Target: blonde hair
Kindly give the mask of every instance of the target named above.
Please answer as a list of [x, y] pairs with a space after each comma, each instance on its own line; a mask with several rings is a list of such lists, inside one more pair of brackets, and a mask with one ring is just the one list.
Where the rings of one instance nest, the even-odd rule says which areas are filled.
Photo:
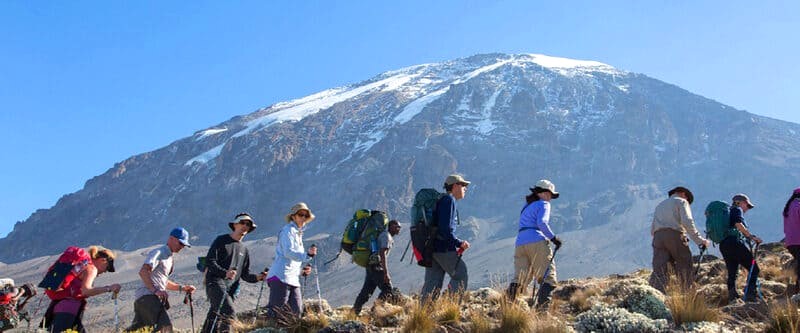
[[87, 251], [92, 259], [102, 258], [106, 258], [115, 259], [115, 255], [113, 251], [110, 250], [98, 245], [94, 245], [89, 247]]

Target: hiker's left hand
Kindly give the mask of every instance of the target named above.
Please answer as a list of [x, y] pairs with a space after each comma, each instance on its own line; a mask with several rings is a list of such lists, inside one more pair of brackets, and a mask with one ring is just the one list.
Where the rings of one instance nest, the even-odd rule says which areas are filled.
[[387, 272], [384, 276], [384, 284], [389, 285], [391, 284], [391, 278], [389, 274]]
[[307, 265], [303, 268], [302, 272], [302, 276], [309, 276], [311, 274], [312, 270], [312, 266], [311, 265]]
[[109, 292], [116, 293], [118, 293], [120, 291], [121, 287], [119, 284], [113, 284], [109, 286]]
[[182, 291], [189, 293], [194, 293], [196, 291], [196, 287], [192, 285], [184, 285]]
[[317, 247], [314, 245], [313, 245], [309, 248], [308, 255], [310, 257], [314, 257], [317, 253]]
[[265, 280], [267, 276], [267, 272], [262, 272], [258, 275], [257, 280], [257, 281], [261, 281]]
[[164, 290], [159, 290], [155, 292], [155, 294], [159, 299], [164, 300], [168, 299], [168, 293]]
[[757, 244], [761, 244], [763, 241], [762, 239], [754, 235], [751, 235], [751, 239]]

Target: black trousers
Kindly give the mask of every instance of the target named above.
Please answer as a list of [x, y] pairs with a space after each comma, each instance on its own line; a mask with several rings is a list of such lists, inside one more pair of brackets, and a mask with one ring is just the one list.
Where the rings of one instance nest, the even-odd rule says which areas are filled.
[[796, 292], [800, 292], [800, 245], [792, 245], [787, 247], [788, 250], [793, 257], [794, 258], [795, 266], [795, 272], [797, 276], [795, 284], [795, 288]]
[[381, 292], [378, 297], [379, 299], [384, 300], [391, 296], [393, 288], [391, 283], [384, 283], [385, 272], [378, 266], [368, 266], [366, 269], [366, 274], [364, 283], [361, 290], [358, 295], [353, 306], [353, 309], [356, 314], [360, 313], [363, 306], [369, 299], [377, 287], [380, 288]]
[[[234, 318], [235, 312], [233, 305], [234, 300], [232, 294], [234, 294], [231, 289], [236, 287], [231, 287], [227, 291], [224, 283], [220, 280], [219, 282], [206, 282], [206, 291], [209, 304], [209, 310], [201, 330], [201, 333], [220, 332], [226, 333], [231, 331], [230, 326], [230, 320]], [[214, 327], [212, 332], [212, 325]]]
[[[728, 275], [727, 278], [727, 286], [728, 290], [735, 290], [735, 284], [738, 273], [739, 266], [743, 267], [750, 272], [753, 261], [753, 255], [743, 241], [735, 237], [729, 237], [720, 242], [720, 250], [726, 265]], [[756, 287], [757, 278], [760, 271], [756, 263], [752, 268], [751, 278], [747, 287], [748, 293], [754, 295]]]

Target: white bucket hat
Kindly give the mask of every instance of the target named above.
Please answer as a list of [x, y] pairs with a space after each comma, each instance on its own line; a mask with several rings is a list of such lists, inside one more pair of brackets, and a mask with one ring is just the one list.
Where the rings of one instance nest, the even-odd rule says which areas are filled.
[[533, 188], [530, 188], [531, 191], [536, 192], [537, 192], [537, 188], [548, 191], [552, 193], [552, 198], [554, 199], [558, 198], [560, 194], [556, 190], [555, 186], [551, 181], [544, 179], [542, 179], [537, 182]]

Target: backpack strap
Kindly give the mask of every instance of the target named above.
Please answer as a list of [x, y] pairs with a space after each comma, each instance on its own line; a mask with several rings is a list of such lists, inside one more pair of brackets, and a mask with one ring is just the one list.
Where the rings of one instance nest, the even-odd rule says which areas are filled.
[[[523, 232], [521, 231], [536, 229], [534, 230], [539, 230], [538, 227], [523, 227], [519, 229], [518, 232]], [[537, 201], [533, 201], [533, 202], [526, 204], [521, 211], [520, 214], [521, 216], [524, 211], [528, 206]]]

